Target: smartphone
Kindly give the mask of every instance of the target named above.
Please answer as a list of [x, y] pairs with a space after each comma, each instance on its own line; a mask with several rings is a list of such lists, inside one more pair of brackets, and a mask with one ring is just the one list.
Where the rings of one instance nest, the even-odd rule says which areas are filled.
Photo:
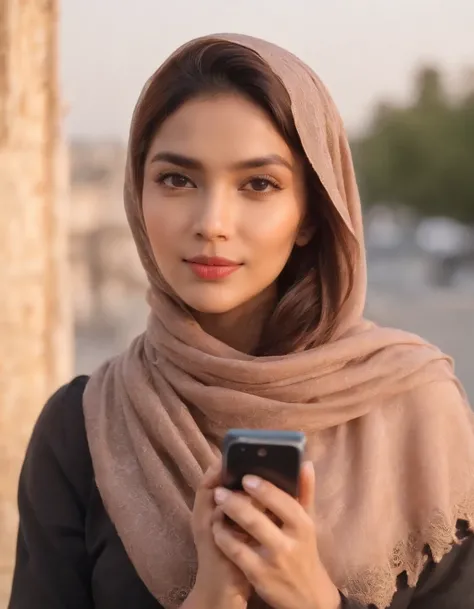
[[304, 454], [306, 438], [304, 433], [295, 431], [252, 430], [246, 429], [232, 429], [225, 436], [223, 446], [223, 486], [231, 490], [243, 490], [242, 479], [245, 475], [251, 474], [256, 475], [270, 482], [295, 498], [299, 497], [299, 476]]

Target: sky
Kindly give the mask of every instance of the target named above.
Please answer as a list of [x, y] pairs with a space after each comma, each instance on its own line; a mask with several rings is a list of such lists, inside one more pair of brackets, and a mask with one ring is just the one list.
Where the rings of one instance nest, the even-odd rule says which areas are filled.
[[375, 104], [382, 99], [408, 100], [410, 96], [414, 72], [421, 64], [434, 63], [447, 71], [449, 86], [455, 87], [465, 69], [474, 66], [474, 0], [289, 0], [88, 0], [62, 0], [60, 35], [61, 55], [61, 76], [64, 101], [67, 108], [66, 129], [69, 136], [87, 139], [118, 138], [126, 141], [133, 106], [145, 81], [176, 47], [194, 37], [217, 32], [237, 32], [265, 38], [289, 49], [309, 64], [325, 82], [331, 91], [349, 130], [354, 133], [363, 129]]

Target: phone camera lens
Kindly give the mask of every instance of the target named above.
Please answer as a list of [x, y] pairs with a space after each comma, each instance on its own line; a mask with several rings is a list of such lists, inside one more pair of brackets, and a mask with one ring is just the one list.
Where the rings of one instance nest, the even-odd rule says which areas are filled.
[[264, 448], [259, 448], [257, 452], [258, 457], [263, 458], [267, 456], [267, 450]]

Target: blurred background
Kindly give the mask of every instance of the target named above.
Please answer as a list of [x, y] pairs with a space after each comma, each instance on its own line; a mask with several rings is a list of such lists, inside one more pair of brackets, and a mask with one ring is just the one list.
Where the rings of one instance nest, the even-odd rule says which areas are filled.
[[88, 373], [145, 328], [147, 309], [144, 299], [145, 283], [121, 204], [127, 133], [133, 106], [146, 79], [176, 46], [197, 35], [231, 31], [264, 37], [290, 49], [308, 63], [328, 85], [340, 109], [350, 135], [364, 207], [369, 266], [368, 316], [381, 323], [411, 330], [431, 340], [455, 358], [457, 372], [474, 402], [474, 35], [474, 2], [470, 0], [371, 0], [315, 2], [304, 0], [241, 0], [237, 2], [177, 0], [171, 4], [152, 0], [0, 0], [0, 186], [2, 210], [0, 217], [0, 432], [0, 460], [4, 474], [0, 489], [0, 608], [6, 607], [16, 529], [16, 489], [18, 473], [32, 426], [48, 394], [73, 374]]

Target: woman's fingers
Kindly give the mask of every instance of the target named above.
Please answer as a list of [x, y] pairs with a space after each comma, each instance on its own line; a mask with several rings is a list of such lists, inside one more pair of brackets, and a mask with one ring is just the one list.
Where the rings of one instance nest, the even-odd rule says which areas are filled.
[[[340, 605], [340, 595], [319, 558], [314, 514], [315, 494], [315, 477], [312, 463], [303, 464], [300, 479], [300, 495], [297, 500], [265, 480], [251, 476], [244, 477], [244, 488], [258, 508], [240, 494], [218, 487], [213, 490], [214, 498], [218, 506], [215, 510], [217, 516], [212, 525], [214, 543], [225, 557], [240, 569], [257, 594], [272, 607], [302, 607], [328, 606], [335, 607]], [[276, 516], [283, 526], [279, 528], [262, 510]], [[247, 532], [251, 540], [247, 540], [235, 530]], [[228, 526], [225, 517], [229, 518], [236, 526]]]
[[221, 482], [221, 463], [219, 459], [206, 472], [196, 493], [195, 498], [194, 509], [198, 511], [202, 510], [205, 507], [213, 507], [213, 489], [217, 487]]
[[260, 544], [270, 549], [277, 547], [284, 542], [285, 539], [280, 530], [261, 509], [255, 506], [253, 502], [241, 494], [233, 492], [223, 488], [217, 488], [215, 491], [215, 500], [218, 505], [224, 514], [230, 518], [232, 522], [237, 524], [239, 528], [247, 533], [256, 541]]
[[222, 470], [222, 461], [219, 456], [214, 463], [209, 468], [205, 473], [203, 478], [201, 482], [201, 488], [205, 488], [209, 489], [214, 488], [220, 484], [221, 484]]
[[254, 476], [246, 476], [243, 480], [243, 486], [248, 494], [277, 517], [284, 526], [292, 528], [299, 528], [302, 523], [312, 521], [311, 514], [308, 510], [311, 502], [311, 496], [313, 493], [310, 476], [306, 479], [306, 474], [302, 474], [303, 478], [303, 498], [305, 505], [288, 494], [267, 481]]
[[217, 460], [206, 472], [196, 493], [194, 502], [193, 513], [193, 529], [196, 536], [204, 533], [211, 523], [215, 506], [213, 494], [215, 489], [221, 482], [221, 461]]
[[260, 572], [264, 564], [262, 559], [252, 547], [240, 534], [235, 532], [224, 524], [222, 520], [218, 520], [213, 523], [212, 529], [213, 529], [214, 542], [221, 552], [246, 575], [249, 580], [253, 579], [256, 573]]

